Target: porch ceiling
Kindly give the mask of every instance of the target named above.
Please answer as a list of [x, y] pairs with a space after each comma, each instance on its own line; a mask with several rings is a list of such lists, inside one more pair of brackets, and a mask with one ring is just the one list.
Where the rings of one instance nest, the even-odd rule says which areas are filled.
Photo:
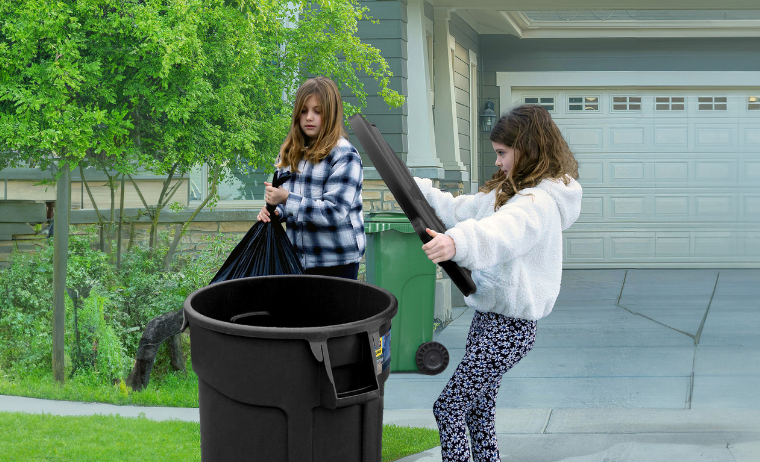
[[[686, 9], [678, 8], [668, 0], [663, 0], [664, 8], [631, 8], [621, 1], [621, 9], [581, 9], [539, 8], [543, 4], [552, 4], [547, 0], [538, 0], [530, 5], [530, 10], [518, 10], [506, 9], [519, 1], [502, 1], [497, 8], [491, 8], [486, 5], [490, 0], [459, 0], [460, 6], [456, 7], [440, 6], [441, 2], [453, 2], [453, 0], [436, 0], [436, 8], [448, 8], [459, 15], [479, 34], [509, 34], [524, 38], [582, 38], [607, 37], [760, 37], [760, 9]], [[729, 8], [739, 2], [727, 0]], [[566, 3], [556, 0], [552, 3], [559, 5]], [[639, 0], [639, 4], [646, 4], [647, 0]]]
[[[503, 11], [568, 10], [609, 10], [611, 6], [619, 10], [714, 10], [716, 6], [716, 0], [691, 0], [687, 2], [680, 0], [617, 0], [613, 1], [607, 0], [427, 0], [435, 7], [448, 7], [460, 9], [481, 9]], [[722, 10], [749, 10], [758, 8], [757, 0], [725, 0], [719, 3]]]

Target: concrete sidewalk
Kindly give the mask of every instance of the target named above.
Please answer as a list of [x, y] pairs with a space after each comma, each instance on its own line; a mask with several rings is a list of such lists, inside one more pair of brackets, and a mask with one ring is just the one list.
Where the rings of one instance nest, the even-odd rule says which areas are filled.
[[[693, 461], [760, 462], [760, 269], [725, 270], [566, 270], [563, 274], [562, 290], [553, 312], [538, 323], [537, 339], [532, 351], [504, 377], [497, 402], [496, 427], [502, 461], [549, 462], [689, 462]], [[452, 359], [446, 371], [434, 377], [415, 373], [393, 373], [386, 384], [384, 423], [437, 428], [431, 411], [434, 402], [462, 358], [473, 309], [455, 308], [455, 321], [433, 337], [448, 348]], [[0, 396], [0, 411], [45, 412], [55, 414], [117, 414], [128, 417], [142, 414], [154, 420], [178, 419], [198, 421], [198, 409], [157, 408], [62, 402]], [[404, 461], [441, 462], [440, 447], [400, 460]]]
[[[562, 290], [553, 312], [538, 323], [537, 339], [532, 351], [504, 377], [497, 402], [496, 427], [502, 461], [631, 462], [760, 461], [760, 269], [725, 270], [568, 270], [563, 273]], [[472, 309], [459, 308], [454, 317], [460, 316], [434, 339], [448, 347], [452, 360], [445, 373], [432, 377], [414, 373], [392, 374], [385, 389], [386, 420], [408, 425], [436, 427], [431, 407], [463, 356]], [[441, 461], [440, 447], [401, 461]]]

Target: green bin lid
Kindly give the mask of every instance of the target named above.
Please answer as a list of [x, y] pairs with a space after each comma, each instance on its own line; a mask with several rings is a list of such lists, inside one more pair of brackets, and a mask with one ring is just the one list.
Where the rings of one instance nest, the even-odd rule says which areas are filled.
[[378, 213], [373, 213], [365, 214], [364, 218], [365, 224], [365, 233], [372, 233], [393, 230], [403, 233], [415, 233], [414, 229], [406, 215], [402, 212], [380, 212]]

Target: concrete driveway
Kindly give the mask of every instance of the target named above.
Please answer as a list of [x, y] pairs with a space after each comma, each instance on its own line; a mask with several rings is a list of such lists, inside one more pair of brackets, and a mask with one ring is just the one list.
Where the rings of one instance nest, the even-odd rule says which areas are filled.
[[[760, 461], [760, 269], [717, 269], [617, 270], [566, 270], [563, 275], [562, 288], [553, 312], [538, 323], [537, 339], [532, 351], [504, 377], [497, 402], [497, 429], [502, 461], [634, 462], [675, 461]], [[385, 390], [385, 422], [436, 428], [432, 412], [433, 403], [462, 358], [473, 309], [455, 308], [455, 321], [433, 338], [448, 347], [452, 361], [445, 372], [434, 377], [413, 373], [392, 373]], [[441, 461], [439, 448], [401, 460]]]

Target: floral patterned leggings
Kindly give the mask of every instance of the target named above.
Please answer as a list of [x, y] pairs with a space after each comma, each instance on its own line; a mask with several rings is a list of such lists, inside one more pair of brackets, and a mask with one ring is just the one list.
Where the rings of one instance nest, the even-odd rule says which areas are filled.
[[434, 405], [433, 410], [440, 432], [443, 462], [470, 462], [470, 451], [465, 431], [465, 423], [470, 432], [473, 459], [477, 462], [496, 462], [500, 461], [495, 430], [495, 407], [497, 395], [503, 375], [530, 351], [535, 341], [537, 325], [536, 321], [513, 318], [494, 313], [487, 313], [476, 311], [470, 329], [466, 346], [465, 356]]

